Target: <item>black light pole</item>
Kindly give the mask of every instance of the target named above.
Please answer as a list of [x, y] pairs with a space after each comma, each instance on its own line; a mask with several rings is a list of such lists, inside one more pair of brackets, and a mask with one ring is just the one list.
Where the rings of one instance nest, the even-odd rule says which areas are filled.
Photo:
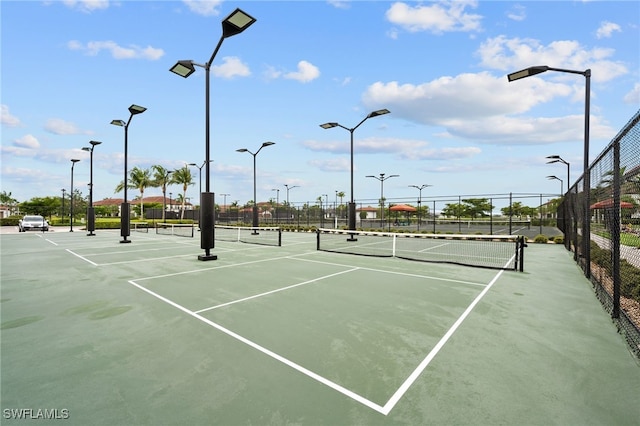
[[201, 247], [206, 252], [197, 258], [202, 261], [216, 260], [217, 256], [210, 253], [211, 249], [215, 247], [214, 226], [215, 222], [214, 193], [210, 191], [210, 93], [210, 71], [211, 65], [224, 39], [233, 36], [242, 32], [257, 20], [238, 8], [222, 21], [222, 34], [208, 62], [204, 64], [198, 64], [191, 60], [180, 60], [169, 71], [185, 78], [195, 72], [195, 65], [205, 69], [205, 170], [206, 177], [205, 182], [205, 192], [201, 192], [200, 198], [201, 216]]
[[133, 104], [128, 109], [130, 113], [130, 116], [127, 122], [120, 120], [112, 120], [110, 124], [124, 127], [125, 138], [124, 141], [124, 199], [121, 205], [121, 210], [120, 214], [121, 218], [121, 237], [124, 237], [119, 243], [128, 243], [132, 242], [126, 238], [130, 235], [130, 206], [127, 200], [128, 178], [128, 128], [133, 116], [145, 112], [147, 108]]
[[[300, 187], [296, 185], [289, 186], [288, 184], [284, 184], [285, 187], [287, 192], [287, 207], [288, 211], [287, 216], [291, 216], [291, 211], [289, 199], [289, 190], [295, 188]], [[286, 218], [289, 219], [289, 218], [290, 217]], [[289, 221], [288, 219], [287, 222]]]
[[561, 182], [561, 193], [560, 191], [561, 197], [563, 193], [564, 195], [563, 186], [563, 180], [553, 175], [549, 175], [551, 176], [547, 176], [547, 179], [552, 180], [557, 180]]
[[565, 164], [567, 167], [567, 191], [569, 191], [570, 187], [570, 163], [569, 163], [563, 159], [558, 155], [550, 155], [552, 156], [547, 156], [546, 158], [552, 160], [547, 162], [547, 164], [555, 163], [559, 162]]
[[74, 167], [76, 163], [80, 161], [79, 159], [71, 159], [72, 164], [71, 171], [71, 181], [70, 202], [70, 215], [71, 219], [70, 228], [70, 232], [73, 232], [73, 190], [74, 184], [73, 186]]
[[[253, 185], [254, 199], [252, 215], [252, 227], [259, 227], [258, 220], [258, 214], [256, 186], [256, 158], [258, 153], [265, 147], [270, 146], [275, 144], [275, 142], [264, 142], [256, 152], [254, 153], [245, 148], [237, 149], [236, 152], [247, 152], [253, 156]], [[256, 234], [258, 232], [254, 230], [253, 234]]]
[[[351, 163], [350, 168], [350, 201], [348, 209], [349, 212], [348, 217], [348, 229], [355, 231], [356, 227], [356, 207], [354, 199], [354, 137], [353, 135], [355, 130], [368, 119], [374, 117], [390, 113], [390, 111], [386, 109], [382, 109], [369, 113], [359, 124], [352, 128], [346, 127], [336, 122], [330, 122], [319, 125], [324, 129], [327, 129], [335, 127], [340, 127], [350, 132], [350, 159]], [[351, 234], [350, 236], [349, 241], [355, 241], [356, 239]]]
[[62, 214], [61, 216], [63, 220], [63, 224], [64, 223], [65, 215], [65, 205], [66, 189], [64, 188], [61, 189], [62, 193]]
[[[201, 166], [199, 166], [195, 163], [189, 163], [190, 166], [195, 166], [199, 171], [199, 193], [202, 194], [202, 168], [205, 166], [206, 162], [204, 160]], [[200, 226], [202, 219], [201, 215], [202, 213], [202, 206], [200, 206], [198, 226], [198, 230], [201, 230]], [[214, 160], [210, 160], [211, 163]]]
[[397, 177], [399, 177], [399, 175], [393, 175], [385, 176], [385, 173], [380, 173], [379, 177], [377, 176], [371, 175], [365, 176], [367, 177], [376, 179], [380, 181], [381, 185], [381, 196], [380, 200], [381, 208], [381, 227], [384, 228], [384, 196], [383, 187], [384, 181], [390, 178]]
[[590, 97], [590, 88], [591, 70], [589, 69], [582, 71], [548, 67], [549, 66], [534, 66], [523, 70], [509, 74], [507, 77], [509, 82], [528, 77], [548, 71], [552, 71], [583, 75], [585, 78], [585, 97], [584, 130], [583, 177], [584, 194], [583, 243], [583, 254], [585, 258], [585, 276], [589, 279], [591, 275], [590, 256], [590, 252], [589, 248], [590, 242], [590, 186], [589, 159], [589, 143]]
[[83, 147], [82, 150], [90, 152], [90, 172], [89, 195], [89, 205], [87, 209], [87, 231], [89, 231], [88, 236], [95, 236], [94, 232], [95, 230], [95, 211], [93, 205], [93, 153], [95, 146], [100, 144], [103, 142], [90, 140], [91, 147]]
[[277, 191], [276, 205], [275, 210], [276, 222], [276, 226], [278, 222], [278, 213], [279, 195], [279, 191], [281, 191], [277, 188], [272, 189], [272, 191]]
[[421, 205], [421, 192], [424, 188], [432, 186], [432, 185], [427, 184], [423, 184], [419, 186], [417, 185], [409, 185], [409, 187], [417, 188], [419, 190], [418, 209], [418, 225], [417, 230], [419, 231], [420, 229], [421, 215], [421, 209], [420, 211]]

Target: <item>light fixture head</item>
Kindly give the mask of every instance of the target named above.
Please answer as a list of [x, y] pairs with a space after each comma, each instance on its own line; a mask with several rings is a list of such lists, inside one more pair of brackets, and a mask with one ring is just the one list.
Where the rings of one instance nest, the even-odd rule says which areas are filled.
[[94, 146], [101, 144], [103, 142], [97, 141], [90, 141], [90, 143], [93, 147]]
[[248, 152], [248, 149], [244, 148], [240, 149], [238, 149], [235, 151], [240, 152], [242, 153], [243, 152]]
[[91, 151], [92, 149], [88, 147], [82, 147], [81, 149], [84, 151]]
[[334, 122], [328, 122], [330, 123], [325, 123], [320, 125], [321, 128], [327, 129], [335, 127], [339, 126], [338, 125], [338, 123]]
[[548, 70], [550, 68], [547, 66], [534, 66], [510, 74], [509, 73], [507, 77], [509, 82], [528, 77], [538, 74], [542, 73]]
[[71, 159], [70, 161], [73, 163], [79, 162], [81, 160], [77, 159]]
[[367, 117], [368, 118], [370, 118], [382, 115], [388, 114], [391, 112], [387, 109], [379, 109], [381, 110], [374, 111], [370, 113]]
[[222, 21], [223, 38], [227, 38], [240, 33], [244, 31], [257, 20], [239, 8], [237, 8], [228, 16]]
[[262, 147], [266, 147], [268, 146], [275, 145], [275, 142], [267, 141], [262, 144]]
[[180, 76], [185, 78], [189, 76], [195, 72], [195, 68], [193, 60], [179, 60], [174, 66], [170, 68], [170, 71]]
[[110, 124], [119, 126], [124, 127], [126, 127], [126, 125], [125, 121], [121, 120], [112, 120]]
[[145, 107], [140, 106], [133, 104], [128, 108], [128, 109], [131, 114], [134, 115], [142, 113], [146, 111], [148, 109]]

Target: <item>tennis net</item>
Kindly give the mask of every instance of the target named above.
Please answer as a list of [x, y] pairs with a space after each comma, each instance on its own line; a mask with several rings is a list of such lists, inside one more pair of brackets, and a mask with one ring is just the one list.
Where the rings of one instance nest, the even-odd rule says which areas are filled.
[[161, 223], [156, 223], [155, 227], [156, 231], [156, 234], [167, 235], [179, 236], [184, 237], [194, 237], [194, 224], [183, 224]]
[[254, 244], [277, 246], [281, 246], [281, 229], [278, 227], [247, 227], [237, 226], [215, 225], [215, 240], [225, 241], [240, 242]]
[[148, 233], [149, 228], [149, 224], [146, 222], [131, 222], [132, 227], [133, 225], [133, 230], [136, 232], [141, 232]]
[[508, 270], [510, 269], [523, 271], [523, 259], [525, 243], [524, 237], [509, 235], [469, 235], [447, 234], [422, 234], [356, 231], [328, 229], [317, 229], [317, 250], [339, 253], [379, 257], [394, 257], [410, 260], [438, 263], [447, 263], [477, 267]]

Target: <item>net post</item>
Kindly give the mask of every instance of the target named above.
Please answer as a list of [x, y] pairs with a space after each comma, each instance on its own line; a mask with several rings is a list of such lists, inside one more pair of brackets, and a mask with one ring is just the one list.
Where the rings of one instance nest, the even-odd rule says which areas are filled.
[[278, 228], [278, 245], [280, 248], [282, 241], [282, 232], [281, 228]]
[[519, 245], [519, 272], [523, 272], [524, 268], [524, 248], [527, 246], [525, 242], [525, 237], [520, 235], [518, 247]]
[[392, 256], [395, 257], [396, 255], [396, 241], [397, 235], [394, 234], [392, 237]]
[[320, 230], [318, 229], [316, 229], [316, 249], [319, 250], [320, 250]]

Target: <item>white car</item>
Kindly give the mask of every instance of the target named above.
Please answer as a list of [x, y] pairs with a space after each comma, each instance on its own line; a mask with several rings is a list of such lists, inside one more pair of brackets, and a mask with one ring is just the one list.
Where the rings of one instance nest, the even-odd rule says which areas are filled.
[[49, 231], [49, 224], [43, 216], [37, 215], [25, 215], [19, 222], [18, 226], [19, 228], [19, 232], [25, 232], [29, 230], [36, 230]]

